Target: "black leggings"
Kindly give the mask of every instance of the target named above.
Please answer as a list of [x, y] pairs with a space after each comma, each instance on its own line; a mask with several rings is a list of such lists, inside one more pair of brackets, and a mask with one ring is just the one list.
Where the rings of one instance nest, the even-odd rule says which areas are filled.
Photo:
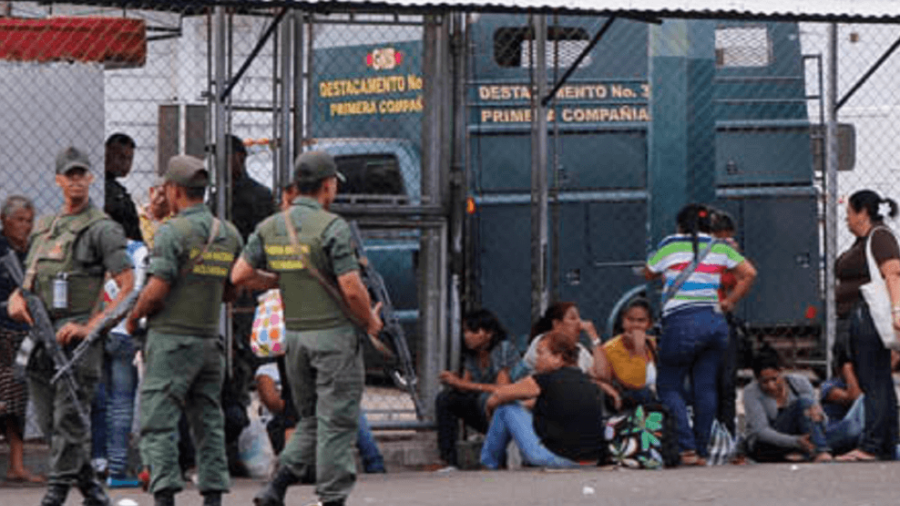
[[456, 442], [458, 438], [458, 419], [462, 419], [467, 425], [482, 433], [486, 432], [488, 425], [488, 421], [484, 412], [480, 406], [478, 392], [465, 392], [454, 389], [447, 389], [438, 394], [436, 401], [436, 416], [438, 428], [437, 435], [440, 457], [448, 465], [457, 466]]

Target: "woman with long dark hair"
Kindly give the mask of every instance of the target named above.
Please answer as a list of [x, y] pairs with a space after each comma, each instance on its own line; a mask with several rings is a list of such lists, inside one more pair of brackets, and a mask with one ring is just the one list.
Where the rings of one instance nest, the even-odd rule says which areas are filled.
[[488, 424], [485, 408], [487, 398], [500, 387], [511, 383], [509, 371], [520, 359], [518, 351], [507, 339], [507, 332], [496, 316], [488, 310], [482, 309], [467, 313], [463, 319], [463, 375], [448, 370], [440, 373], [439, 379], [447, 387], [436, 397], [436, 416], [438, 428], [438, 444], [441, 458], [447, 466], [443, 469], [451, 470], [457, 468], [456, 442], [458, 438], [459, 418], [467, 425], [482, 433], [487, 432]]
[[[662, 334], [659, 346], [659, 366], [657, 386], [660, 399], [671, 411], [677, 422], [677, 432], [682, 465], [704, 465], [711, 427], [717, 408], [717, 376], [723, 353], [727, 347], [728, 328], [721, 311], [731, 311], [749, 289], [756, 274], [755, 269], [729, 244], [716, 241], [709, 234], [710, 209], [700, 204], [688, 204], [677, 215], [677, 233], [664, 238], [644, 268], [647, 278], [663, 277], [664, 283], [662, 318]], [[726, 298], [719, 300], [718, 293], [722, 272], [733, 272], [738, 282]], [[694, 423], [692, 432], [687, 415], [684, 387], [686, 377], [692, 378]]]
[[[838, 342], [848, 342], [849, 354], [858, 378], [860, 388], [864, 394], [865, 427], [859, 448], [837, 458], [843, 461], [867, 461], [879, 459], [892, 460], [898, 439], [898, 422], [897, 399], [891, 374], [891, 351], [885, 348], [877, 332], [868, 306], [859, 289], [878, 275], [884, 279], [891, 302], [893, 327], [900, 330], [900, 248], [894, 235], [884, 224], [884, 217], [895, 217], [899, 209], [894, 199], [884, 198], [870, 190], [861, 190], [851, 195], [846, 209], [848, 229], [857, 237], [855, 243], [837, 258], [835, 271], [837, 280], [836, 296], [838, 323]], [[866, 249], [870, 246], [878, 272], [869, 272]]]

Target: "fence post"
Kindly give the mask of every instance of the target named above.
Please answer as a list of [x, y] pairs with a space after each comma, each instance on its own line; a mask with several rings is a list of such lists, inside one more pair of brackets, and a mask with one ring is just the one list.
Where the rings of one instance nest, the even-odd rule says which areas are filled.
[[[438, 227], [429, 227], [422, 229], [420, 245], [419, 285], [420, 331], [423, 347], [418, 361], [420, 374], [421, 396], [426, 401], [425, 410], [426, 419], [433, 420], [433, 401], [441, 387], [437, 379], [447, 362], [446, 288], [446, 237], [447, 228], [446, 223]], [[449, 158], [443, 151], [446, 145], [444, 139], [449, 132], [446, 127], [449, 95], [446, 90], [446, 77], [450, 74], [446, 59], [449, 53], [448, 34], [446, 19], [440, 16], [426, 16], [424, 28], [423, 76], [424, 84], [425, 109], [423, 117], [423, 151], [421, 183], [422, 205], [442, 204], [442, 167]]]
[[547, 168], [548, 156], [547, 107], [542, 104], [542, 99], [547, 93], [547, 63], [546, 58], [547, 20], [545, 15], [533, 15], [532, 19], [533, 35], [531, 47], [532, 82], [531, 105], [531, 241], [531, 320], [536, 321], [541, 317], [549, 302], [547, 283], [548, 251], [548, 191]]
[[831, 23], [828, 30], [827, 68], [826, 111], [826, 170], [825, 187], [826, 191], [825, 202], [825, 280], [826, 326], [825, 330], [826, 342], [826, 374], [829, 378], [832, 373], [832, 348], [836, 335], [835, 261], [837, 253], [837, 216], [838, 194], [837, 179], [838, 157], [837, 117], [838, 69], [838, 28], [836, 23]]

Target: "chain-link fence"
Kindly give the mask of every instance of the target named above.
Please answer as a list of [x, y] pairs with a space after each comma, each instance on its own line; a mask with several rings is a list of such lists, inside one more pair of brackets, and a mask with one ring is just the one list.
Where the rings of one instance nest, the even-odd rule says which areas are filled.
[[[823, 367], [826, 288], [835, 284], [826, 274], [828, 234], [824, 216], [831, 202], [825, 198], [825, 143], [828, 24], [750, 20], [668, 20], [661, 25], [595, 16], [547, 16], [546, 48], [540, 56], [533, 16], [474, 13], [441, 51], [458, 56], [462, 66], [440, 66], [429, 83], [429, 54], [427, 26], [445, 29], [449, 18], [385, 13], [323, 14], [231, 3], [221, 17], [209, 3], [128, 9], [39, 2], [5, 2], [0, 21], [0, 71], [5, 85], [3, 134], [8, 147], [0, 153], [0, 164], [9, 174], [2, 196], [18, 193], [34, 199], [41, 215], [59, 207], [61, 197], [50, 174], [54, 156], [63, 146], [74, 144], [89, 152], [97, 184], [105, 174], [104, 140], [124, 132], [135, 144], [131, 171], [117, 178], [145, 217], [155, 220], [149, 192], [169, 156], [182, 152], [206, 158], [211, 166], [235, 167], [216, 182], [228, 195], [223, 201], [245, 233], [278, 204], [280, 186], [289, 178], [292, 158], [305, 149], [323, 148], [335, 155], [347, 179], [335, 208], [361, 223], [369, 257], [385, 279], [419, 373], [433, 376], [460, 347], [458, 334], [448, 344], [422, 330], [423, 309], [443, 316], [449, 295], [438, 290], [449, 269], [439, 255], [423, 260], [423, 245], [447, 252], [446, 224], [458, 202], [446, 198], [454, 177], [426, 172], [442, 165], [433, 132], [450, 135], [450, 127], [435, 127], [429, 113], [446, 108], [445, 124], [461, 109], [462, 135], [452, 141], [452, 158], [470, 203], [459, 243], [464, 307], [493, 309], [524, 348], [531, 323], [533, 170], [536, 114], [546, 114], [547, 198], [545, 268], [549, 300], [571, 300], [608, 338], [614, 331], [615, 308], [626, 296], [642, 292], [655, 299], [659, 291], [635, 273], [662, 237], [675, 231], [674, 215], [685, 202], [702, 201], [731, 214], [736, 224], [735, 239], [760, 272], [757, 282], [737, 311], [759, 343], [768, 340], [796, 364]], [[899, 198], [891, 178], [894, 99], [890, 91], [897, 65], [892, 50], [900, 33], [895, 25], [840, 25], [838, 97], [865, 81], [840, 107], [840, 196], [865, 187]], [[366, 407], [375, 426], [413, 421], [412, 401], [388, 379], [390, 364], [368, 351]], [[545, 60], [548, 91], [575, 67], [545, 105], [533, 90]], [[428, 91], [440, 81], [461, 84], [461, 100]], [[423, 376], [422, 401], [429, 410], [438, 386], [436, 378]], [[855, 240], [839, 222], [835, 255]], [[250, 318], [252, 300], [233, 309], [235, 320]], [[227, 132], [242, 140], [217, 151]], [[103, 184], [92, 188], [95, 202], [104, 202]], [[870, 78], [862, 79], [884, 54], [888, 57]], [[246, 329], [237, 325], [235, 342], [246, 341]], [[251, 180], [250, 200], [239, 197]]]
[[[760, 272], [755, 284], [735, 314], [746, 323], [753, 338], [750, 349], [766, 342], [780, 350], [788, 365], [813, 368], [826, 375], [826, 288], [835, 281], [826, 277], [826, 155], [827, 25], [753, 20], [668, 20], [658, 27], [631, 20], [585, 17], [548, 17], [545, 55], [549, 87], [558, 82], [598, 32], [602, 35], [547, 105], [548, 193], [546, 265], [549, 300], [576, 301], [581, 312], [609, 337], [615, 332], [616, 310], [625, 299], [641, 293], [656, 299], [660, 290], [636, 272], [663, 237], [676, 231], [675, 214], [686, 202], [705, 202], [728, 214], [737, 226], [733, 237]], [[533, 91], [538, 78], [538, 52], [533, 17], [474, 15], [469, 26], [468, 111], [471, 187], [479, 207], [473, 216], [473, 292], [483, 305], [496, 310], [524, 344], [532, 318], [529, 296], [533, 263], [519, 252], [537, 247], [528, 224], [532, 205]], [[840, 109], [840, 195], [868, 186], [890, 197], [889, 145], [891, 64], [886, 64]], [[846, 94], [895, 42], [896, 26], [841, 26], [839, 55], [840, 95]], [[845, 250], [853, 239], [841, 224], [835, 253]], [[749, 349], [741, 356], [748, 366]]]

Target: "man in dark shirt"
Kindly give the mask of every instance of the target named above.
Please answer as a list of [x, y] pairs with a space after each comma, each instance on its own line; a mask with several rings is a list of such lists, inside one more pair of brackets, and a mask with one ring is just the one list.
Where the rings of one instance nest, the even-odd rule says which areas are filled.
[[122, 226], [128, 239], [138, 241], [143, 241], [136, 206], [126, 188], [115, 179], [127, 177], [131, 170], [136, 143], [130, 136], [123, 133], [114, 133], [107, 140], [105, 144], [105, 199], [104, 210], [111, 218]]
[[[233, 352], [232, 375], [223, 387], [222, 406], [225, 413], [226, 429], [226, 447], [230, 471], [233, 476], [245, 476], [247, 473], [238, 456], [238, 439], [241, 432], [249, 423], [246, 413], [246, 408], [250, 402], [249, 394], [256, 367], [256, 361], [249, 347], [249, 338], [253, 321], [253, 315], [256, 305], [256, 294], [247, 290], [241, 290], [233, 305]], [[230, 134], [229, 139], [231, 155], [230, 162], [232, 184], [230, 221], [234, 224], [245, 242], [255, 229], [257, 224], [275, 212], [273, 194], [267, 187], [256, 181], [247, 174], [245, 164], [247, 156], [247, 151], [242, 140], [236, 136]], [[213, 197], [209, 203], [215, 214], [217, 200]]]
[[232, 134], [230, 138], [232, 154], [230, 167], [232, 179], [232, 221], [236, 226], [245, 241], [254, 230], [257, 224], [275, 212], [273, 195], [270, 189], [253, 179], [247, 174], [245, 164], [247, 156], [247, 152], [242, 140]]

